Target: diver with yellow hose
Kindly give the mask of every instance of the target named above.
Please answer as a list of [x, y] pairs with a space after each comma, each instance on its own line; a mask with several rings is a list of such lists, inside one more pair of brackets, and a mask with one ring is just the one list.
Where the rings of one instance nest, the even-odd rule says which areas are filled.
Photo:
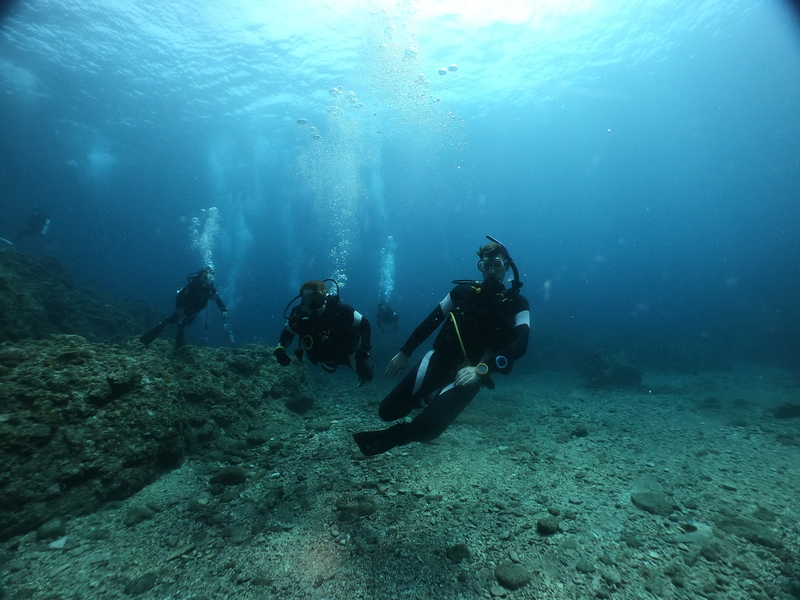
[[[403, 371], [411, 354], [441, 325], [441, 329], [434, 342], [433, 347], [383, 400], [379, 408], [379, 417], [386, 422], [406, 417], [413, 409], [424, 409], [409, 423], [404, 422], [382, 430], [354, 433], [353, 437], [364, 455], [375, 455], [414, 441], [430, 441], [441, 435], [474, 398], [483, 386], [493, 388], [492, 373], [509, 374], [514, 363], [526, 353], [530, 328], [529, 302], [520, 292], [519, 273], [506, 248], [494, 238], [487, 236], [491, 242], [478, 249], [478, 269], [483, 273], [483, 281], [458, 280], [455, 287], [414, 331], [400, 351], [389, 363], [385, 373], [391, 377]], [[505, 287], [505, 277], [510, 268], [515, 276], [510, 288]]]
[[[291, 344], [295, 336], [299, 336], [299, 342], [294, 354], [301, 361], [304, 353], [312, 364], [320, 364], [326, 372], [333, 372], [341, 364], [353, 369], [359, 377], [359, 386], [373, 378], [372, 370], [367, 363], [371, 349], [371, 326], [368, 319], [349, 305], [339, 300], [338, 284], [332, 280], [321, 281], [311, 280], [301, 286], [299, 295], [290, 302], [287, 309], [299, 298], [302, 302], [291, 310], [287, 318], [286, 325], [280, 336], [279, 344], [273, 353], [281, 366], [291, 365], [291, 359], [286, 350]], [[336, 292], [329, 295], [326, 281], [336, 284]]]

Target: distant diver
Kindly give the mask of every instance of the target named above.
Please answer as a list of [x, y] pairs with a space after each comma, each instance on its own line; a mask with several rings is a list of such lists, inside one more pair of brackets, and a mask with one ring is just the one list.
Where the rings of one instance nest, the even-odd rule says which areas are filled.
[[[290, 366], [291, 359], [286, 350], [291, 344], [295, 336], [299, 337], [298, 346], [294, 353], [298, 360], [302, 360], [304, 351], [312, 365], [320, 364], [326, 372], [331, 373], [340, 365], [350, 367], [358, 376], [360, 385], [373, 379], [373, 370], [367, 363], [371, 349], [371, 326], [368, 320], [351, 306], [340, 301], [338, 286], [334, 280], [319, 281], [311, 280], [301, 286], [299, 295], [292, 300], [287, 308], [298, 299], [302, 301], [292, 309], [273, 354], [281, 366]], [[326, 281], [330, 281], [336, 285], [336, 294], [329, 294]]]
[[[227, 325], [227, 309], [220, 297], [214, 285], [214, 270], [209, 266], [204, 266], [199, 272], [188, 275], [188, 283], [177, 292], [175, 303], [176, 307], [172, 315], [160, 322], [153, 328], [140, 337], [140, 342], [146, 345], [150, 344], [161, 334], [168, 324], [177, 323], [178, 330], [175, 345], [177, 351], [184, 343], [184, 328], [192, 323], [200, 311], [206, 308], [209, 300], [213, 300], [222, 312], [222, 321]], [[233, 334], [227, 326], [226, 331], [233, 343]], [[206, 328], [208, 328], [208, 322], [206, 317]]]
[[387, 302], [383, 301], [379, 301], [376, 313], [376, 320], [379, 328], [382, 333], [386, 332], [383, 326], [391, 326], [396, 332], [400, 319], [400, 318]]
[[34, 237], [45, 236], [49, 229], [50, 221], [47, 217], [46, 213], [37, 207], [31, 213], [27, 218], [25, 227], [16, 234], [9, 243], [17, 244], [26, 237]]
[[[510, 374], [514, 362], [523, 356], [527, 349], [530, 328], [529, 302], [519, 291], [521, 284], [517, 269], [506, 248], [495, 239], [487, 236], [492, 242], [479, 248], [477, 265], [483, 276], [483, 281], [457, 280], [456, 285], [414, 331], [386, 369], [387, 376], [391, 377], [403, 371], [410, 356], [437, 328], [441, 329], [430, 350], [382, 401], [378, 413], [383, 421], [401, 420], [415, 409], [423, 409], [411, 422], [404, 421], [382, 430], [358, 432], [352, 435], [363, 454], [369, 457], [409, 443], [430, 441], [440, 436], [475, 397], [483, 386], [493, 390], [492, 373]], [[515, 275], [510, 289], [503, 285], [509, 268]]]

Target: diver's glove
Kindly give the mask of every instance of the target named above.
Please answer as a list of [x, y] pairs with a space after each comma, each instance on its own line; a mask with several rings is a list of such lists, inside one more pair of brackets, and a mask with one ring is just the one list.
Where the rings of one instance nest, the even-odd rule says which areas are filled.
[[228, 315], [227, 311], [223, 311], [222, 314], [222, 320], [225, 321], [227, 320]]
[[273, 354], [276, 358], [279, 364], [285, 367], [290, 365], [291, 360], [283, 346], [278, 346], [273, 352]]
[[354, 355], [354, 359], [358, 362], [359, 361], [366, 361], [369, 357], [369, 351], [368, 351], [364, 349], [360, 348], [355, 351]]
[[355, 370], [359, 378], [360, 383], [372, 381], [373, 377], [373, 370], [367, 364], [366, 360], [356, 360], [356, 366]]

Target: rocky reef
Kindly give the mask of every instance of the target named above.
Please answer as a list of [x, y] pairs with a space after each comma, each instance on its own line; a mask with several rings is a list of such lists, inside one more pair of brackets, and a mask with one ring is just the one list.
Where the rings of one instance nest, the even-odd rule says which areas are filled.
[[143, 331], [163, 316], [142, 302], [121, 299], [77, 283], [55, 259], [24, 254], [9, 248], [0, 248], [0, 341], [17, 341], [25, 339], [40, 339], [53, 334], [78, 334], [91, 341], [121, 340]]
[[56, 516], [69, 517], [94, 511], [109, 500], [126, 498], [158, 478], [162, 473], [181, 464], [187, 455], [225, 451], [236, 452], [236, 447], [217, 448], [223, 430], [228, 447], [233, 439], [242, 449], [264, 442], [280, 432], [293, 412], [305, 412], [314, 402], [305, 370], [298, 362], [286, 370], [277, 366], [267, 347], [253, 345], [239, 349], [185, 348], [175, 355], [169, 342], [158, 341], [146, 348], [133, 339], [117, 344], [93, 343], [77, 335], [53, 335], [46, 339], [0, 343], [0, 461], [5, 466], [0, 474], [0, 540], [31, 530]]

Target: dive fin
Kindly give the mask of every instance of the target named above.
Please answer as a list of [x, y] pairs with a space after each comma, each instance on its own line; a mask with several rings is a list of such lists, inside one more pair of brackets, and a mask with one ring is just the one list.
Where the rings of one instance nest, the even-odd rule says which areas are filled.
[[148, 345], [154, 341], [160, 334], [164, 329], [166, 325], [166, 322], [161, 322], [153, 328], [144, 334], [140, 338], [140, 342], [145, 345]]

